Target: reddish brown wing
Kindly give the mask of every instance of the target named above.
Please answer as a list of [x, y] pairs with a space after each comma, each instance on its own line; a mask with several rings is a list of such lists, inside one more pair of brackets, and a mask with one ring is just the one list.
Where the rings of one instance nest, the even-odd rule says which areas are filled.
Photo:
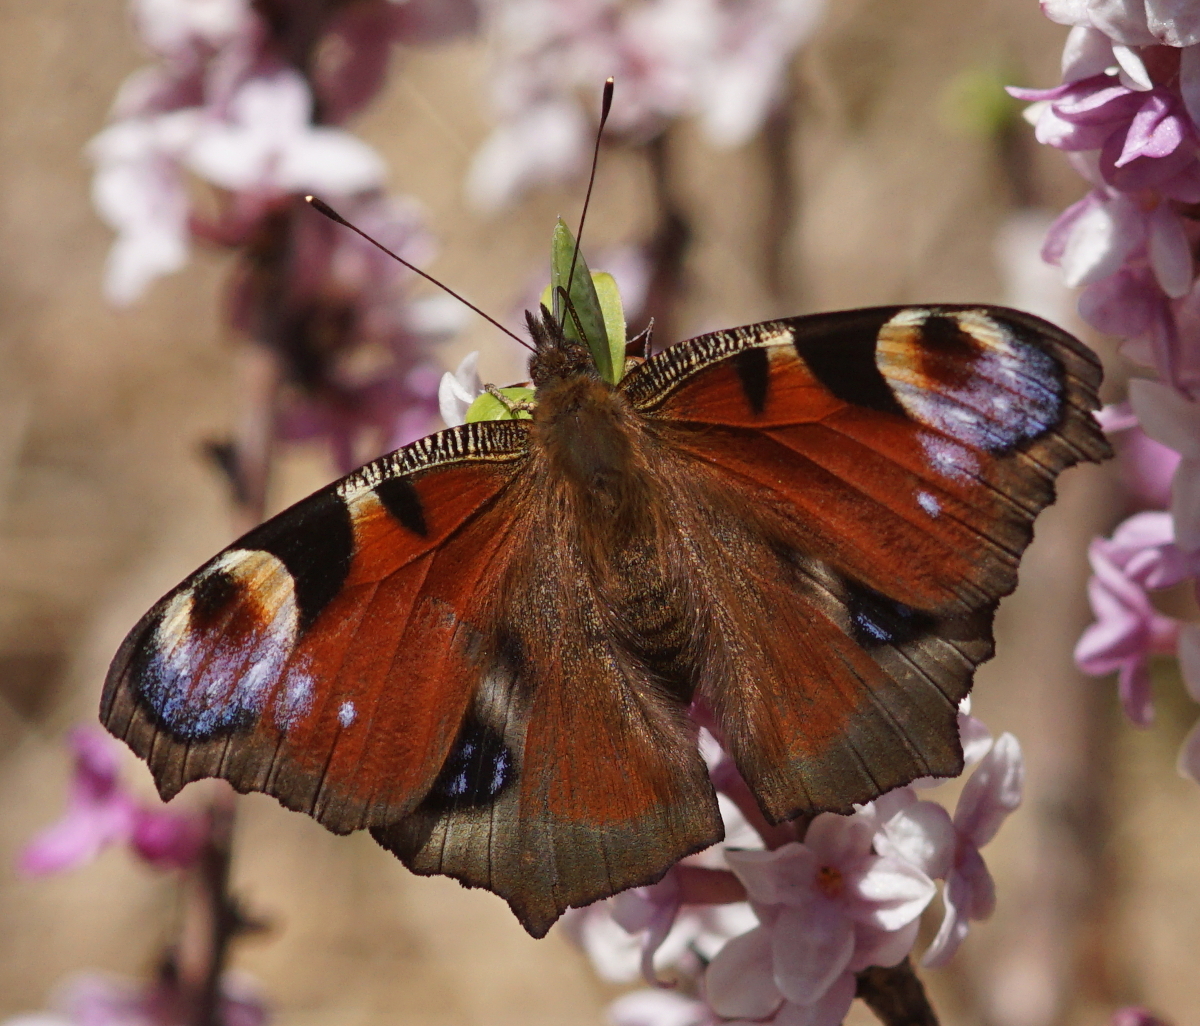
[[991, 620], [996, 603], [1015, 586], [1017, 562], [1031, 535], [1033, 518], [1053, 497], [1053, 480], [1064, 467], [1108, 452], [1092, 416], [1101, 372], [1093, 356], [1069, 335], [1030, 315], [993, 308], [940, 307], [863, 310], [767, 323], [696, 338], [649, 361], [629, 376], [622, 387], [666, 452], [689, 456], [698, 509], [709, 522], [686, 537], [696, 574], [707, 574], [708, 586], [691, 600], [707, 613], [712, 653], [698, 692], [712, 707], [732, 752], [768, 815], [779, 819], [815, 809], [843, 809], [922, 774], [953, 774], [962, 767], [954, 713], [977, 664], [992, 655]]
[[110, 669], [100, 714], [107, 727], [147, 759], [164, 798], [201, 777], [221, 776], [243, 791], [262, 790], [339, 832], [366, 828], [419, 873], [446, 873], [504, 896], [529, 931], [541, 936], [564, 909], [656, 878], [679, 856], [720, 839], [720, 821], [691, 730], [681, 712], [652, 691], [640, 670], [615, 658], [600, 635], [594, 600], [529, 447], [526, 425], [494, 422], [464, 426], [415, 443], [309, 498], [240, 539], [158, 603], [131, 632]]

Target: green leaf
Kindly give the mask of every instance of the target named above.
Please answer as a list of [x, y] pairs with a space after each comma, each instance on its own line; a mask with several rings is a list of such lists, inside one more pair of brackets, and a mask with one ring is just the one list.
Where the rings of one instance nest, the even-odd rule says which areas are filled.
[[625, 360], [626, 336], [627, 330], [622, 301], [615, 279], [607, 272], [598, 271], [591, 274], [605, 325], [611, 363], [615, 371], [614, 383], [623, 377]]
[[[621, 358], [615, 361], [599, 300], [592, 276], [581, 253], [576, 257], [575, 238], [560, 217], [555, 227], [552, 238], [551, 283], [554, 315], [564, 326], [565, 336], [587, 344], [602, 379], [614, 384], [623, 373], [623, 338], [621, 344]], [[559, 287], [566, 289], [569, 278], [571, 282], [569, 297], [580, 324], [563, 310]], [[574, 272], [572, 276], [571, 267], [574, 259]], [[579, 333], [579, 327], [583, 332], [583, 338]]]
[[[530, 413], [524, 410], [512, 412], [493, 395], [485, 392], [476, 398], [466, 412], [465, 417], [466, 423], [492, 420], [532, 419]], [[500, 393], [512, 403], [535, 401], [535, 390], [525, 387], [508, 387], [499, 389]]]

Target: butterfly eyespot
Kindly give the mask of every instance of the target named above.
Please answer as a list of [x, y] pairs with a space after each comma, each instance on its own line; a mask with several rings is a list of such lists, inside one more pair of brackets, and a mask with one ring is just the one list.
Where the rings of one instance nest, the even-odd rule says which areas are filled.
[[863, 585], [847, 582], [847, 606], [856, 640], [865, 648], [881, 645], [899, 646], [919, 638], [933, 629], [934, 619], [927, 614], [889, 598]]
[[901, 311], [880, 328], [876, 358], [879, 368], [907, 416], [964, 444], [992, 453], [1004, 453], [1051, 430], [1062, 417], [1064, 387], [1060, 368], [1052, 356], [982, 310], [967, 310], [945, 313], [918, 308]]
[[496, 800], [516, 778], [515, 761], [501, 734], [492, 727], [471, 716], [464, 725], [436, 781], [426, 797], [424, 804], [430, 810], [455, 809], [487, 806]]
[[[283, 678], [275, 711], [281, 726], [293, 722], [311, 706], [312, 681], [298, 666], [283, 670], [299, 635], [299, 615], [292, 576], [278, 558], [263, 551], [231, 550], [219, 557], [194, 583], [165, 601], [154, 619], [134, 669], [138, 690], [161, 724], [178, 737], [200, 739], [243, 728], [260, 717], [274, 686]], [[214, 631], [220, 640], [216, 646], [209, 643]]]

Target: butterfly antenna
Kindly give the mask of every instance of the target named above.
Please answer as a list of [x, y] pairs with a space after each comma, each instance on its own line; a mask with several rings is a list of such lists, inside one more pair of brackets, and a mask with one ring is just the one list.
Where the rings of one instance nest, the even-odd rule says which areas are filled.
[[312, 195], [305, 195], [306, 202], [319, 212], [331, 220], [348, 228], [389, 256], [438, 287], [482, 317], [525, 348], [536, 351], [534, 347], [467, 299], [428, 273], [398, 255], [361, 229], [344, 218], [325, 202]]
[[581, 320], [575, 307], [564, 287], [560, 285], [558, 288], [558, 299], [563, 304], [564, 314], [563, 322], [565, 323], [566, 317], [569, 315], [575, 327], [579, 339], [586, 339], [586, 335], [583, 328]]
[[566, 286], [569, 295], [579, 254], [584, 226], [597, 171], [599, 150], [603, 131], [611, 109], [614, 89], [614, 79], [610, 76], [606, 81], [603, 88], [601, 114], [596, 137], [589, 181], [581, 214], [573, 255]]

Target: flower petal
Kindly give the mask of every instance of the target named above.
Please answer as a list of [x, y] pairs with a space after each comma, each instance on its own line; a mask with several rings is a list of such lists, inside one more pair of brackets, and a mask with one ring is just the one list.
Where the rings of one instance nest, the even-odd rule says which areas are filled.
[[1181, 746], [1177, 760], [1177, 769], [1180, 775], [1200, 784], [1200, 721], [1192, 727]]
[[919, 801], [892, 818], [874, 838], [875, 850], [882, 856], [893, 856], [917, 867], [930, 877], [943, 879], [952, 864], [956, 838], [953, 822], [945, 809], [935, 802]]
[[1147, 434], [1187, 458], [1200, 459], [1200, 404], [1192, 402], [1165, 384], [1144, 379], [1135, 379], [1129, 382], [1129, 396], [1131, 405]]
[[815, 899], [802, 909], [784, 908], [775, 924], [772, 934], [772, 962], [775, 982], [783, 996], [796, 1003], [810, 1005], [819, 1000], [846, 969], [854, 950], [854, 930], [852, 922], [841, 905], [829, 900]]
[[1193, 265], [1190, 245], [1181, 218], [1168, 203], [1160, 203], [1148, 218], [1148, 245], [1150, 261], [1157, 279], [1166, 294], [1174, 298], [1181, 298], [1190, 292], [1193, 282]]
[[1182, 460], [1177, 468], [1172, 482], [1170, 511], [1173, 519], [1177, 547], [1187, 553], [1196, 553], [1200, 548], [1200, 460], [1190, 457]]
[[981, 761], [964, 787], [956, 807], [954, 824], [959, 833], [971, 840], [976, 847], [981, 847], [992, 839], [1005, 818], [1021, 804], [1025, 768], [1019, 742], [1011, 733], [1006, 732], [997, 739], [991, 751]]
[[705, 976], [707, 999], [714, 1011], [726, 1018], [762, 1019], [772, 1014], [784, 1000], [774, 980], [772, 964], [772, 931], [760, 926], [747, 933], [733, 938], [718, 953], [709, 966]]

